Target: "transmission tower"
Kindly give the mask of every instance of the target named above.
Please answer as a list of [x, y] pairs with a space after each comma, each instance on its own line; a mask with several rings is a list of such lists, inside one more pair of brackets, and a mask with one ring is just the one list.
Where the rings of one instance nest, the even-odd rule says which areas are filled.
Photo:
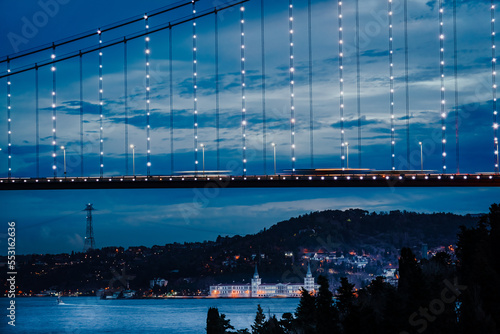
[[92, 220], [92, 211], [94, 211], [93, 204], [88, 203], [83, 211], [87, 211], [86, 220], [86, 234], [84, 246], [84, 251], [86, 251], [91, 250], [95, 248], [95, 242], [93, 229]]

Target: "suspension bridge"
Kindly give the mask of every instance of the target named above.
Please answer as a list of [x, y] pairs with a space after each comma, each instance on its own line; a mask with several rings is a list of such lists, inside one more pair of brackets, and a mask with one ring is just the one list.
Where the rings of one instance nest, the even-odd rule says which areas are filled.
[[[460, 55], [460, 26], [469, 19], [465, 8], [456, 1], [437, 0], [436, 6], [421, 8], [410, 0], [374, 0], [360, 7], [359, 0], [347, 1], [284, 0], [273, 2], [263, 0], [219, 1], [192, 0], [176, 2], [164, 7], [34, 48], [1, 57], [0, 85], [5, 87], [5, 118], [1, 121], [7, 132], [0, 144], [0, 190], [67, 189], [287, 187], [500, 187], [497, 110], [495, 2], [481, 6], [476, 14], [489, 24], [482, 32], [488, 44], [476, 51], [488, 62], [479, 67], [489, 79], [483, 95], [470, 95], [467, 90], [469, 75], [460, 71], [478, 62]], [[429, 70], [426, 86], [435, 95], [424, 94], [425, 108], [412, 101], [412, 91], [422, 91], [422, 85], [414, 82], [419, 64], [412, 63], [412, 51], [421, 47], [412, 31], [416, 18], [428, 20], [427, 35], [433, 43], [423, 42], [434, 53], [425, 60]], [[480, 106], [490, 117], [477, 117], [470, 105]], [[372, 53], [385, 66], [373, 69]], [[477, 142], [477, 136], [481, 136], [481, 151], [467, 142]], [[455, 103], [446, 102], [450, 95]]]

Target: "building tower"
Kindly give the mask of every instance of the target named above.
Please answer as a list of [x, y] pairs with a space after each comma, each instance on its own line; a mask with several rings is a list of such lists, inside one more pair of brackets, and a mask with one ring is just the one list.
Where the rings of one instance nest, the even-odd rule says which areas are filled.
[[309, 262], [307, 273], [304, 279], [304, 289], [305, 289], [310, 293], [315, 293], [315, 289], [314, 278], [313, 278], [310, 266], [310, 264]]
[[84, 245], [84, 251], [86, 251], [91, 250], [95, 248], [95, 244], [93, 228], [92, 221], [92, 211], [94, 211], [93, 204], [88, 203], [83, 211], [87, 211], [86, 220], [86, 235]]
[[255, 267], [255, 272], [253, 277], [251, 280], [251, 297], [257, 297], [258, 295], [259, 286], [261, 285], [261, 278], [259, 277], [257, 265]]

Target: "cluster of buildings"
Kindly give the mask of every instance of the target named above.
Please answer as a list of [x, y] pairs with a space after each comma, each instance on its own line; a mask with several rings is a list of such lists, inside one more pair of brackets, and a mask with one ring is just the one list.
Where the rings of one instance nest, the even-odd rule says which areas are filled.
[[210, 286], [210, 297], [242, 298], [275, 297], [300, 297], [302, 289], [306, 290], [315, 295], [319, 287], [315, 282], [311, 272], [310, 266], [308, 266], [308, 270], [303, 283], [263, 283], [259, 276], [257, 267], [256, 265], [254, 275], [250, 283], [244, 284], [219, 284], [214, 286]]
[[346, 264], [355, 267], [359, 269], [364, 269], [370, 262], [370, 257], [366, 255], [357, 255], [354, 253], [346, 257], [342, 254], [338, 256], [337, 252], [331, 252], [329, 253], [311, 253], [305, 254], [301, 257], [305, 260], [316, 261], [324, 261], [331, 264], [335, 265], [339, 265]]

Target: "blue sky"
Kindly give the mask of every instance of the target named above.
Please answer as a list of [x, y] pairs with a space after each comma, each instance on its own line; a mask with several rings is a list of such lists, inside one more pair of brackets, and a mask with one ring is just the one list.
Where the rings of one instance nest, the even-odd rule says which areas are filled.
[[[18, 192], [0, 193], [0, 197], [7, 209], [0, 214], [1, 220], [16, 219], [25, 229], [20, 238], [22, 252], [47, 252], [79, 250], [84, 231], [84, 215], [78, 212], [90, 201], [100, 210], [95, 217], [102, 225], [96, 227], [98, 246], [165, 243], [175, 241], [211, 239], [218, 234], [255, 232], [280, 220], [312, 210], [357, 207], [373, 210], [405, 209], [423, 211], [484, 212], [500, 195], [496, 189], [364, 190], [225, 190], [213, 198], [205, 209], [189, 218], [190, 226], [181, 215], [197, 195], [191, 190]], [[489, 1], [458, 1], [459, 109], [462, 172], [493, 172], [493, 150], [490, 23]], [[145, 13], [174, 2], [157, 0], [123, 1], [28, 0], [1, 2], [0, 52], [3, 56], [35, 47]], [[441, 170], [439, 46], [437, 1], [412, 0], [409, 5], [411, 168], [420, 168], [419, 141], [424, 142], [424, 168]], [[390, 169], [389, 75], [387, 1], [362, 0], [360, 8], [360, 46], [361, 58], [362, 168]], [[337, 1], [312, 0], [314, 130], [315, 168], [340, 167], [340, 153]], [[272, 142], [277, 143], [278, 169], [290, 169], [290, 106], [288, 72], [288, 0], [266, 1], [266, 41], [267, 173], [272, 172]], [[221, 169], [241, 170], [241, 118], [239, 9], [219, 14], [221, 101], [220, 127]], [[173, 29], [174, 85], [175, 171], [193, 170], [192, 34], [190, 23]], [[104, 145], [105, 175], [121, 175], [125, 173], [123, 81], [123, 47], [117, 46], [103, 51]], [[260, 1], [252, 0], [246, 4], [247, 142], [248, 174], [263, 174], [261, 87]], [[151, 138], [153, 174], [170, 174], [169, 101], [168, 30], [151, 35]], [[199, 142], [206, 144], [206, 169], [216, 169], [214, 33], [214, 17], [198, 20], [198, 68]], [[33, 176], [35, 170], [34, 73], [30, 72], [12, 77], [12, 164], [14, 176]], [[309, 168], [309, 111], [307, 25], [307, 0], [295, 0], [294, 4], [296, 139], [297, 168]], [[79, 175], [79, 61], [75, 59], [57, 65], [58, 145], [68, 146], [68, 175]], [[146, 173], [145, 64], [143, 39], [128, 44], [128, 84], [130, 115], [129, 142], [136, 145], [137, 174]], [[344, 30], [345, 132], [350, 145], [351, 167], [358, 167], [354, 1], [343, 1]], [[84, 56], [85, 175], [99, 175], [98, 56], [92, 54]], [[403, 13], [402, 2], [394, 0], [394, 50], [396, 137], [396, 168], [406, 169]], [[456, 170], [453, 64], [452, 11], [448, 0], [444, 15], [447, 130], [447, 164], [449, 172]], [[51, 71], [46, 68], [40, 70], [40, 172], [42, 176], [51, 174]], [[5, 177], [7, 169], [7, 120], [0, 117], [0, 175]], [[189, 8], [151, 18], [151, 28], [190, 14]], [[143, 29], [143, 21], [124, 29], [103, 34], [104, 43]], [[57, 48], [58, 56], [97, 44], [97, 37], [80, 44]], [[25, 66], [50, 57], [50, 51], [37, 58], [32, 56], [12, 63], [12, 68]], [[199, 11], [224, 2], [200, 0]], [[26, 34], [26, 24], [38, 22], [36, 30]], [[6, 79], [0, 79], [0, 95], [6, 95]], [[14, 35], [23, 36], [23, 44], [11, 43]], [[6, 98], [0, 98], [0, 110], [7, 110]]]

